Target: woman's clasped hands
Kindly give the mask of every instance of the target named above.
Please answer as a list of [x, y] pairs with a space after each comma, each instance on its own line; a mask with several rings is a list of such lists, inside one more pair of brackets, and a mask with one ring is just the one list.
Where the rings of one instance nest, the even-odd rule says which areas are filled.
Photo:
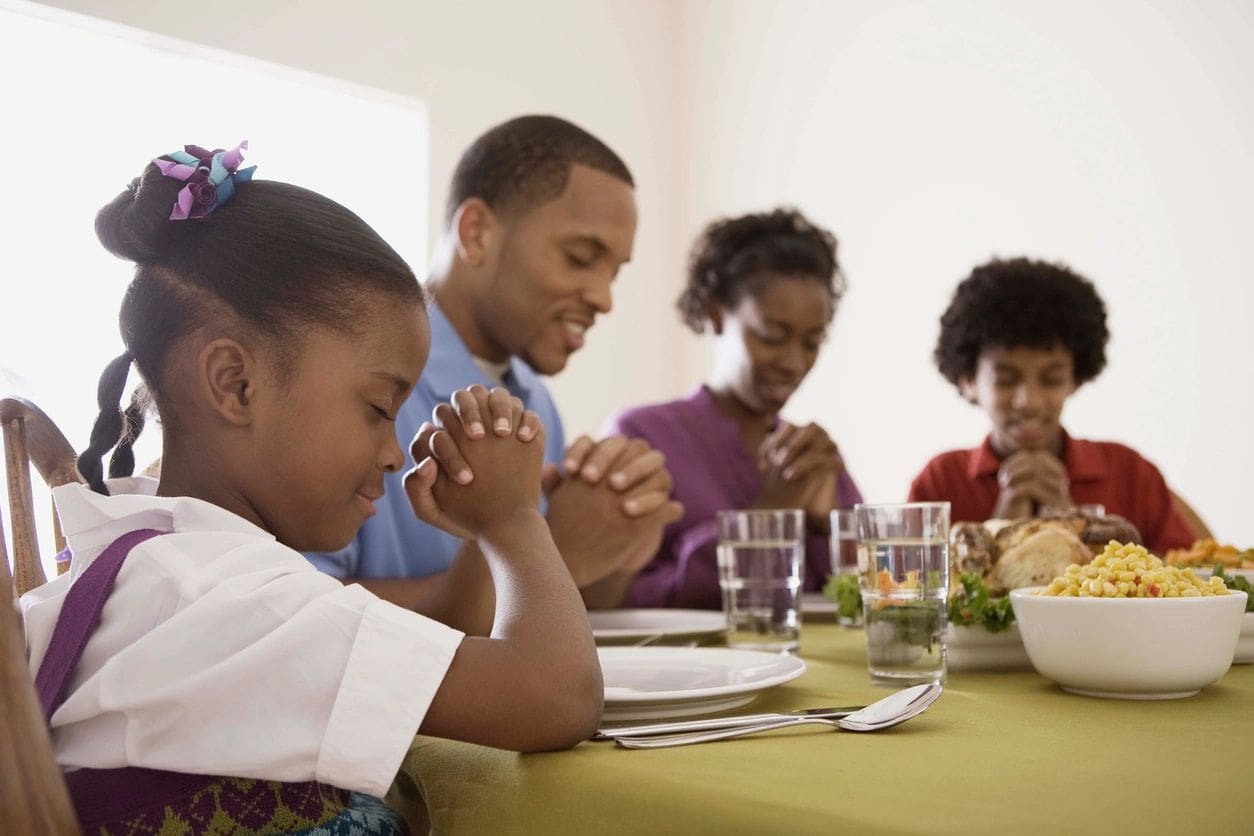
[[759, 449], [758, 466], [764, 477], [763, 488], [754, 505], [760, 508], [797, 508], [805, 510], [809, 526], [821, 531], [830, 530], [830, 513], [837, 503], [837, 480], [845, 468], [837, 446], [824, 429], [815, 423], [799, 426], [781, 422], [779, 426], [764, 439]]

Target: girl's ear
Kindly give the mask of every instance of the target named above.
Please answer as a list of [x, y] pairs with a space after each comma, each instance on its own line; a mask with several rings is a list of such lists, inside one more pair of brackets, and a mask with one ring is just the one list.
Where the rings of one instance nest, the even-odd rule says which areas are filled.
[[253, 422], [258, 368], [252, 353], [237, 341], [227, 338], [219, 338], [205, 345], [198, 355], [197, 372], [213, 410], [228, 423], [238, 426], [247, 426]]
[[483, 265], [494, 240], [498, 224], [492, 209], [481, 198], [473, 197], [463, 202], [457, 209], [452, 219], [452, 228], [455, 234], [454, 241], [458, 256], [471, 267], [479, 267]]
[[706, 316], [707, 320], [710, 324], [713, 335], [721, 335], [723, 332], [723, 326], [724, 312], [721, 306], [716, 302], [711, 302], [707, 305]]
[[969, 376], [964, 376], [959, 377], [958, 388], [961, 395], [969, 404], [978, 405], [977, 395], [974, 380]]

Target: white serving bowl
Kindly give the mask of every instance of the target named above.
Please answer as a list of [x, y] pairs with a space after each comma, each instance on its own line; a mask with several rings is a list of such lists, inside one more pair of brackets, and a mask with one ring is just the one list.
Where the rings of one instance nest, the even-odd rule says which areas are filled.
[[1237, 592], [1220, 596], [1160, 599], [1065, 597], [1035, 594], [1041, 587], [1012, 590], [1011, 601], [1029, 659], [1040, 674], [1059, 683], [1066, 691], [1091, 696], [1129, 699], [1170, 699], [1190, 696], [1224, 676], [1232, 663], [1244, 616], [1246, 594]]

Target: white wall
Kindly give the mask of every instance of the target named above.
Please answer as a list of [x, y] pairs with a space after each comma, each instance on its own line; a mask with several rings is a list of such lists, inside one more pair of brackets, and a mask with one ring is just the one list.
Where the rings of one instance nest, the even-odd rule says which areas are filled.
[[420, 98], [431, 118], [431, 218], [437, 222], [444, 184], [461, 149], [483, 128], [518, 112], [545, 110], [565, 115], [593, 130], [623, 154], [638, 177], [642, 219], [635, 262], [618, 282], [618, 308], [554, 387], [571, 430], [592, 430], [617, 406], [674, 396], [705, 374], [707, 347], [678, 330], [672, 310], [687, 242], [710, 216], [792, 202], [838, 233], [851, 287], [828, 350], [791, 408], [793, 419], [819, 419], [833, 431], [868, 498], [890, 500], [902, 497], [911, 477], [936, 450], [976, 443], [987, 425], [945, 386], [929, 362], [938, 317], [958, 279], [989, 255], [1027, 254], [1066, 261], [1096, 281], [1111, 311], [1110, 369], [1069, 404], [1066, 423], [1078, 435], [1124, 440], [1152, 458], [1225, 539], [1254, 545], [1254, 516], [1247, 511], [1254, 447], [1247, 429], [1254, 405], [1250, 281], [1254, 256], [1242, 240], [1254, 214], [1254, 114], [1248, 87], [1254, 72], [1254, 6], [1242, 2], [914, 3], [873, 0], [757, 2], [742, 0], [534, 0], [530, 3], [368, 2], [222, 2], [208, 15], [146, 0], [57, 0], [59, 6]]
[[[208, 12], [189, 13], [186, 6], [142, 0], [57, 0], [45, 4], [420, 99], [425, 103], [430, 121], [430, 240], [438, 236], [445, 190], [458, 156], [477, 135], [494, 124], [525, 112], [549, 112], [569, 118], [602, 138], [627, 161], [636, 180], [641, 222], [633, 260], [616, 281], [615, 312], [596, 324], [586, 347], [552, 385], [570, 433], [595, 431], [610, 411], [683, 387], [701, 364], [674, 357], [673, 342], [679, 327], [667, 308], [684, 244], [679, 235], [679, 207], [674, 201], [680, 133], [675, 88], [678, 7], [666, 0], [548, 0], [530, 3], [364, 0], [347, 5], [329, 0], [300, 2], [221, 0]], [[362, 176], [371, 176], [369, 161], [361, 162]]]
[[957, 281], [988, 256], [1022, 254], [1064, 260], [1094, 280], [1108, 303], [1112, 335], [1107, 372], [1069, 401], [1064, 422], [1077, 435], [1125, 441], [1154, 461], [1224, 539], [1254, 545], [1251, 498], [1254, 328], [1254, 252], [1247, 243], [1254, 214], [1254, 5], [1239, 2], [911, 3], [863, 0], [763, 3], [700, 0], [686, 4], [682, 26], [690, 163], [686, 168], [685, 241], [711, 216], [791, 201], [837, 232], [851, 287], [825, 355], [790, 407], [795, 419], [818, 420], [832, 431], [868, 499], [903, 499], [911, 478], [934, 452], [978, 442], [987, 420], [949, 389], [929, 361], [939, 318]]

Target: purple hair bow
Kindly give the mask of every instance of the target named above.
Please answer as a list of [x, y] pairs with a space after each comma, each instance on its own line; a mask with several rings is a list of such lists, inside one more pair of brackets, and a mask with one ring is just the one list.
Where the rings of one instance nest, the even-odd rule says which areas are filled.
[[221, 149], [210, 151], [195, 145], [186, 145], [182, 151], [176, 151], [153, 160], [163, 175], [186, 182], [178, 194], [169, 219], [178, 220], [204, 217], [232, 197], [236, 184], [251, 181], [256, 166], [239, 169], [249, 142], [245, 140], [229, 151]]

